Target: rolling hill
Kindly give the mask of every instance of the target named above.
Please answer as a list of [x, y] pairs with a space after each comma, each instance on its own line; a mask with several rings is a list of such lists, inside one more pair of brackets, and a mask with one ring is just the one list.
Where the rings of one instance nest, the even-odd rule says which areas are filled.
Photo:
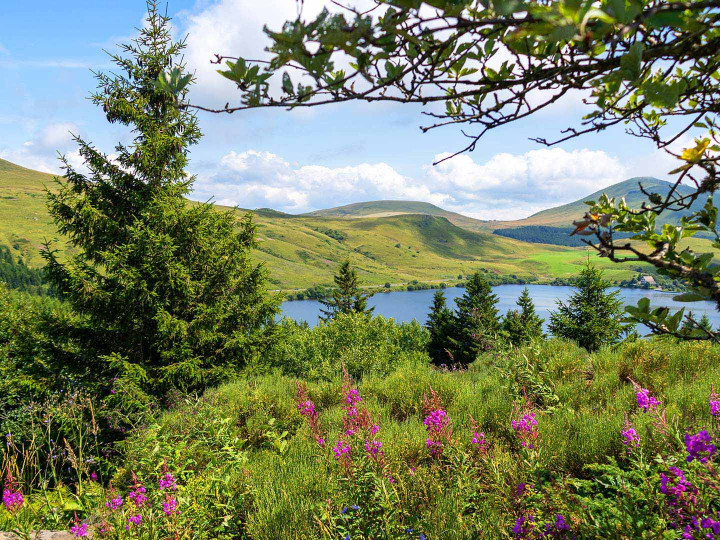
[[[451, 212], [429, 204], [399, 201], [377, 201], [315, 212], [303, 215], [291, 215], [269, 209], [259, 209], [254, 213], [258, 227], [259, 246], [254, 258], [267, 266], [274, 288], [291, 289], [331, 284], [333, 274], [341, 260], [349, 259], [357, 269], [364, 284], [379, 286], [389, 283], [399, 285], [417, 280], [421, 282], [452, 282], [482, 267], [494, 274], [541, 282], [575, 275], [585, 260], [587, 251], [581, 248], [529, 243], [493, 234], [487, 223]], [[44, 185], [52, 186], [53, 177], [0, 160], [0, 245], [7, 245], [14, 257], [21, 257], [28, 265], [37, 267], [43, 264], [38, 249], [45, 238], [58, 238], [54, 225], [45, 208]], [[608, 278], [618, 281], [628, 279], [643, 267], [618, 266], [599, 258], [597, 263], [606, 268]]]

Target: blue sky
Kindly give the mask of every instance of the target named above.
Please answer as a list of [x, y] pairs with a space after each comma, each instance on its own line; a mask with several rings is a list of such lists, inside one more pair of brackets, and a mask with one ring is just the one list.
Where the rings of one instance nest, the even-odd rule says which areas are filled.
[[[549, 150], [527, 139], [536, 135], [552, 137], [563, 128], [576, 123], [583, 111], [577, 96], [528, 121], [509, 126], [490, 135], [473, 151], [433, 168], [435, 157], [461, 148], [466, 142], [457, 128], [449, 127], [422, 134], [418, 127], [424, 121], [418, 106], [347, 104], [301, 111], [257, 110], [227, 115], [199, 114], [204, 140], [192, 150], [190, 171], [198, 175], [194, 197], [248, 208], [269, 207], [294, 213], [373, 199], [423, 200], [476, 217], [486, 219], [517, 219], [548, 207], [568, 202], [631, 176], [654, 175], [663, 178], [673, 164], [646, 143], [625, 135], [620, 129], [577, 140]], [[126, 128], [107, 124], [102, 113], [86, 99], [95, 84], [91, 71], [112, 68], [103, 49], [115, 50], [115, 44], [129, 40], [143, 20], [144, 0], [73, 0], [69, 2], [38, 0], [31, 2], [4, 2], [0, 47], [0, 157], [37, 170], [57, 171], [57, 151], [77, 159], [69, 131], [80, 135], [110, 154], [118, 141], [128, 142], [129, 134]], [[208, 60], [217, 52], [253, 57], [264, 55], [263, 23], [276, 28], [296, 14], [296, 0], [169, 0], [168, 9], [178, 36], [188, 35], [187, 63], [199, 78], [190, 100], [203, 105], [220, 105], [237, 98], [232, 85], [214, 72]], [[331, 2], [327, 0], [305, 0], [305, 12], [309, 17]]]

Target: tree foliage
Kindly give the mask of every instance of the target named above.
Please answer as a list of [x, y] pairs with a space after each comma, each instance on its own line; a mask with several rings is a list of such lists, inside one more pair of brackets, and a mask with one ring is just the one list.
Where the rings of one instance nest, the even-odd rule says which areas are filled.
[[351, 266], [349, 261], [344, 261], [340, 266], [338, 273], [334, 276], [334, 280], [336, 287], [332, 292], [330, 298], [320, 301], [323, 306], [321, 320], [328, 321], [334, 318], [339, 314], [361, 313], [368, 315], [372, 314], [374, 307], [367, 307], [367, 299], [372, 295], [366, 294], [361, 292], [356, 271]]
[[451, 340], [453, 353], [455, 362], [463, 365], [467, 365], [474, 361], [481, 352], [492, 350], [497, 346], [501, 327], [497, 307], [498, 297], [493, 293], [490, 285], [480, 272], [475, 272], [467, 281], [463, 296], [456, 299], [457, 309]]
[[521, 346], [529, 343], [534, 339], [544, 336], [542, 330], [543, 319], [536, 314], [534, 304], [529, 294], [529, 289], [525, 287], [517, 301], [517, 305], [519, 309], [509, 310], [502, 320], [502, 328], [510, 342], [516, 346]]
[[549, 330], [555, 336], [573, 340], [590, 352], [598, 350], [603, 346], [619, 342], [626, 328], [621, 322], [622, 312], [622, 302], [617, 291], [608, 292], [611, 284], [603, 278], [602, 272], [588, 261], [576, 281], [576, 291], [572, 294], [567, 303], [557, 300], [558, 310], [550, 314]]
[[[528, 117], [572, 94], [582, 95], [585, 111], [580, 121], [553, 139], [539, 133], [534, 140], [548, 146], [618, 126], [633, 136], [647, 139], [678, 160], [674, 186], [666, 195], [643, 189], [648, 201], [633, 209], [622, 200], [605, 197], [589, 202], [589, 211], [575, 222], [576, 231], [601, 254], [616, 262], [652, 263], [662, 275], [686, 281], [694, 292], [683, 300], [710, 299], [720, 306], [720, 266], [711, 265], [712, 253], [698, 253], [681, 245], [681, 240], [701, 232], [712, 237], [715, 250], [720, 248], [716, 209], [711, 198], [720, 183], [717, 170], [720, 148], [717, 117], [720, 89], [720, 0], [548, 0], [374, 0], [374, 8], [363, 12], [347, 7], [322, 11], [314, 20], [288, 20], [280, 30], [265, 29], [271, 40], [271, 60], [265, 64], [219, 54], [215, 62], [225, 64], [222, 75], [238, 84], [240, 103], [219, 108], [199, 107], [216, 112], [230, 112], [257, 107], [308, 107], [348, 101], [415, 103], [427, 107], [423, 132], [443, 126], [475, 126], [475, 131], [463, 131], [469, 141], [458, 153], [474, 149], [480, 139], [491, 130]], [[630, 313], [655, 331], [689, 337], [719, 340], [714, 332], [689, 333], [668, 323], [670, 316], [643, 304]], [[697, 199], [709, 195], [705, 208], [683, 217], [678, 224], [655, 225], [660, 215], [689, 209]], [[676, 188], [684, 182], [697, 190], [681, 195]]]
[[175, 386], [185, 390], [198, 389], [231, 375], [254, 357], [271, 336], [277, 301], [266, 294], [264, 269], [250, 262], [250, 254], [255, 242], [255, 227], [250, 214], [238, 223], [232, 212], [217, 212], [211, 204], [191, 204], [185, 199], [195, 179], [186, 173], [188, 149], [202, 137], [195, 115], [173, 106], [185, 98], [189, 81], [177, 96], [156, 82], [167, 69], [183, 70], [180, 55], [185, 43], [172, 41], [169, 19], [161, 15], [155, 2], [150, 1], [146, 23], [135, 40], [122, 47], [122, 55], [111, 55], [118, 69], [111, 74], [97, 73], [98, 90], [90, 99], [104, 110], [108, 122], [130, 127], [134, 136], [131, 145], [117, 144], [114, 157], [106, 155], [81, 138], [75, 138], [89, 174], [76, 169], [64, 158], [65, 176], [57, 179], [57, 192], [48, 192], [48, 207], [60, 233], [65, 234], [77, 255], [61, 258], [53, 244], [48, 243], [44, 252], [48, 280], [65, 296], [75, 312], [81, 316], [83, 330], [78, 335], [86, 348], [95, 352], [94, 364], [88, 367], [90, 376], [120, 385], [126, 393], [149, 391], [158, 395]]
[[430, 335], [428, 346], [428, 353], [433, 362], [437, 365], [445, 364], [449, 365], [454, 363], [454, 358], [451, 349], [450, 339], [453, 333], [455, 322], [455, 318], [453, 312], [447, 307], [445, 297], [443, 292], [439, 290], [434, 293], [433, 302], [426, 326]]

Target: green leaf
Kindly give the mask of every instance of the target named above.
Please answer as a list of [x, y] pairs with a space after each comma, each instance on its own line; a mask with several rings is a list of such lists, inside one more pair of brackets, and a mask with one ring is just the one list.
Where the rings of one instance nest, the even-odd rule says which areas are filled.
[[623, 78], [626, 80], [635, 80], [639, 78], [641, 71], [641, 67], [642, 55], [644, 47], [641, 42], [637, 42], [631, 45], [627, 53], [621, 57], [620, 63], [623, 73]]

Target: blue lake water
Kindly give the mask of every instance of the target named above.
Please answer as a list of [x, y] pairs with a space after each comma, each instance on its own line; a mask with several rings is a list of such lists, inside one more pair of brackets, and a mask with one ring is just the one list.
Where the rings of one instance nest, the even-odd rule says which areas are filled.
[[[421, 291], [401, 291], [374, 294], [367, 303], [375, 308], [374, 314], [390, 317], [399, 322], [408, 322], [415, 318], [422, 323], [426, 322], [435, 290], [423, 290]], [[617, 289], [626, 305], [636, 305], [639, 299], [646, 297], [650, 299], [652, 307], [667, 307], [673, 310], [685, 307], [699, 318], [706, 313], [714, 326], [720, 326], [720, 314], [711, 301], [685, 303], [677, 302], [672, 299], [675, 293], [641, 289]], [[549, 312], [556, 309], [556, 300], [567, 300], [574, 288], [567, 286], [537, 285], [527, 285], [538, 314], [545, 319], [545, 327], [549, 318]], [[299, 321], [306, 321], [312, 326], [317, 325], [321, 304], [316, 300], [286, 301], [282, 305], [282, 314]], [[492, 288], [499, 299], [497, 307], [502, 314], [515, 307], [517, 299], [526, 285], [501, 285]], [[450, 308], [455, 306], [454, 299], [462, 295], [466, 289], [454, 287], [443, 289]]]

